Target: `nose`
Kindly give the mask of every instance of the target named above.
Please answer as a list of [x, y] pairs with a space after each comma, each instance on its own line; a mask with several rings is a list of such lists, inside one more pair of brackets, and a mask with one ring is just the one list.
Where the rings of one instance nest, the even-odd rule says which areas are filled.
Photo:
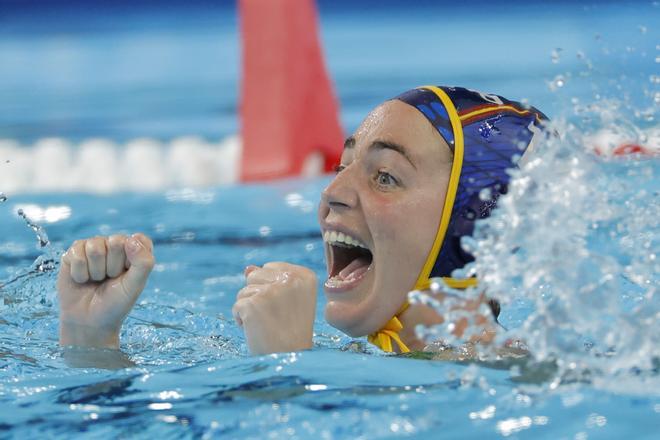
[[358, 199], [352, 175], [351, 167], [349, 166], [337, 174], [327, 187], [323, 190], [321, 198], [321, 212], [333, 210], [338, 211], [354, 208], [357, 204]]

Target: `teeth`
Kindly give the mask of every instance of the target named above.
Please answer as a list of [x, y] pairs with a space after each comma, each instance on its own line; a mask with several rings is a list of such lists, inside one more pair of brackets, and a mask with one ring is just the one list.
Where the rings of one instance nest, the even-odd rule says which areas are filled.
[[324, 241], [330, 244], [341, 243], [346, 245], [355, 247], [359, 247], [367, 249], [367, 247], [357, 239], [341, 232], [331, 231], [325, 231], [323, 235]]

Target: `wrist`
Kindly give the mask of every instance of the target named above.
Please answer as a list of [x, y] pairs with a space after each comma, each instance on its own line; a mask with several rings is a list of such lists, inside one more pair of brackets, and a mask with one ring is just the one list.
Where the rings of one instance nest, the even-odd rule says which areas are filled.
[[119, 329], [109, 328], [102, 328], [70, 322], [61, 321], [59, 333], [59, 344], [62, 346], [72, 346], [119, 349]]

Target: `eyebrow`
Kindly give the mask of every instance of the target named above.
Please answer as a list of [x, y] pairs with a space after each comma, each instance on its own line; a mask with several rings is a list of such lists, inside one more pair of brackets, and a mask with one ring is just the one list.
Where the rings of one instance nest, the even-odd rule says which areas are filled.
[[380, 140], [376, 140], [369, 146], [369, 150], [392, 150], [402, 155], [411, 165], [414, 169], [418, 169], [413, 162], [405, 147], [404, 147], [399, 144], [392, 142]]
[[[416, 165], [415, 165], [407, 151], [406, 148], [399, 144], [393, 142], [381, 140], [376, 140], [369, 146], [369, 150], [392, 150], [400, 154], [410, 163], [413, 168], [417, 169]], [[350, 136], [345, 140], [344, 145], [344, 149], [352, 149], [355, 147], [356, 141], [354, 137]]]

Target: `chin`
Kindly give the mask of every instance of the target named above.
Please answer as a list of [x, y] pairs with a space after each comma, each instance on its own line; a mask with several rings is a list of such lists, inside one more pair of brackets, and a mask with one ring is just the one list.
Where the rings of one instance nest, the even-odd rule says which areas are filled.
[[355, 338], [365, 336], [372, 332], [368, 329], [364, 318], [361, 313], [355, 310], [356, 305], [343, 304], [336, 301], [329, 301], [325, 307], [325, 319], [330, 325], [348, 335]]
[[332, 300], [328, 301], [325, 307], [325, 318], [328, 323], [339, 330], [348, 335], [355, 338], [366, 336], [381, 329], [394, 314], [394, 312], [390, 315], [385, 311], [376, 306], [368, 299], [357, 304], [353, 303], [344, 303], [340, 301]]

